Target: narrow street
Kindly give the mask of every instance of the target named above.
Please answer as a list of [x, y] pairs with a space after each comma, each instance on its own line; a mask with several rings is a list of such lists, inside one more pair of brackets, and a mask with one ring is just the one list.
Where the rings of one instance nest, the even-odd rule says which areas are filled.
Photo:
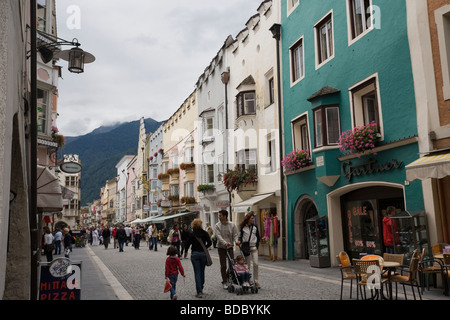
[[[179, 276], [177, 286], [177, 294], [180, 300], [264, 300], [268, 301], [281, 300], [339, 300], [340, 292], [340, 272], [338, 268], [311, 268], [308, 260], [286, 261], [266, 261], [264, 256], [260, 256], [259, 276], [261, 288], [257, 293], [246, 292], [242, 296], [222, 289], [217, 249], [210, 249], [213, 262], [212, 267], [206, 267], [206, 278], [203, 299], [195, 298], [195, 286], [193, 270], [190, 259], [181, 259], [186, 278]], [[169, 293], [163, 293], [164, 281], [164, 269], [167, 246], [158, 246], [158, 252], [150, 251], [142, 240], [140, 249], [136, 250], [130, 244], [124, 248], [123, 254], [113, 247], [112, 242], [107, 250], [102, 246], [88, 246], [84, 248], [74, 248], [74, 258], [82, 252], [84, 257], [88, 256], [104, 275], [110, 287], [115, 293], [119, 300], [169, 300]], [[432, 288], [431, 291], [425, 291], [423, 300], [450, 300], [450, 298], [443, 295], [441, 290]], [[349, 300], [349, 282], [344, 285], [344, 299]], [[403, 291], [400, 285], [399, 290], [399, 299], [404, 300]], [[410, 288], [407, 288], [408, 299], [413, 299]], [[354, 286], [352, 300], [356, 300], [356, 291]], [[90, 272], [87, 268], [83, 268], [83, 274]]]

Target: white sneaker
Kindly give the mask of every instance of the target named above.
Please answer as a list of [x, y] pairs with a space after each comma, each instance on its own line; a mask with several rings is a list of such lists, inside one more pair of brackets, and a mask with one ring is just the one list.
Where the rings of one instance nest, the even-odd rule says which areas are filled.
[[228, 289], [228, 286], [225, 282], [223, 285], [223, 289], [226, 289], [224, 290]]

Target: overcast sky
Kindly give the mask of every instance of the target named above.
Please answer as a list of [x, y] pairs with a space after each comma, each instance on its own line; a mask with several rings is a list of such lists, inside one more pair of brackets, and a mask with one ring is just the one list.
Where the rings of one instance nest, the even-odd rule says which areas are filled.
[[[194, 90], [196, 81], [217, 53], [228, 35], [236, 36], [251, 16], [257, 13], [257, 9], [264, 0], [164, 0], [57, 0], [58, 36], [66, 40], [78, 39], [82, 49], [93, 54], [97, 58], [94, 63], [85, 65], [85, 72], [81, 74], [70, 73], [67, 69], [67, 61], [60, 60], [58, 64], [63, 67], [63, 78], [59, 80], [59, 91], [57, 127], [64, 136], [76, 136], [88, 133], [100, 126], [120, 122], [137, 120], [143, 117], [163, 121], [171, 116]], [[71, 49], [67, 45], [62, 50]]]

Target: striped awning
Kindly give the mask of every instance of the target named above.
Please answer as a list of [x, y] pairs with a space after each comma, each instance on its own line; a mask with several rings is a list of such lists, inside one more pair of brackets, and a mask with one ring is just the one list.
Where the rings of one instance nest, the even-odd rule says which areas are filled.
[[406, 171], [406, 178], [409, 182], [417, 179], [424, 180], [429, 178], [433, 178], [440, 179], [450, 175], [450, 152], [445, 154], [435, 155], [430, 155], [422, 157], [415, 161], [405, 167]]

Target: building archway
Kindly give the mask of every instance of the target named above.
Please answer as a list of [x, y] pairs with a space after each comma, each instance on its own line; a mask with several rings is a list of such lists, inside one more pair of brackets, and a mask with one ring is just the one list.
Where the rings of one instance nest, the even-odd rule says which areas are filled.
[[308, 195], [304, 195], [299, 198], [295, 207], [294, 216], [294, 236], [295, 259], [309, 259], [309, 250], [308, 246], [307, 235], [306, 220], [318, 215], [318, 210], [316, 205], [313, 199]]

